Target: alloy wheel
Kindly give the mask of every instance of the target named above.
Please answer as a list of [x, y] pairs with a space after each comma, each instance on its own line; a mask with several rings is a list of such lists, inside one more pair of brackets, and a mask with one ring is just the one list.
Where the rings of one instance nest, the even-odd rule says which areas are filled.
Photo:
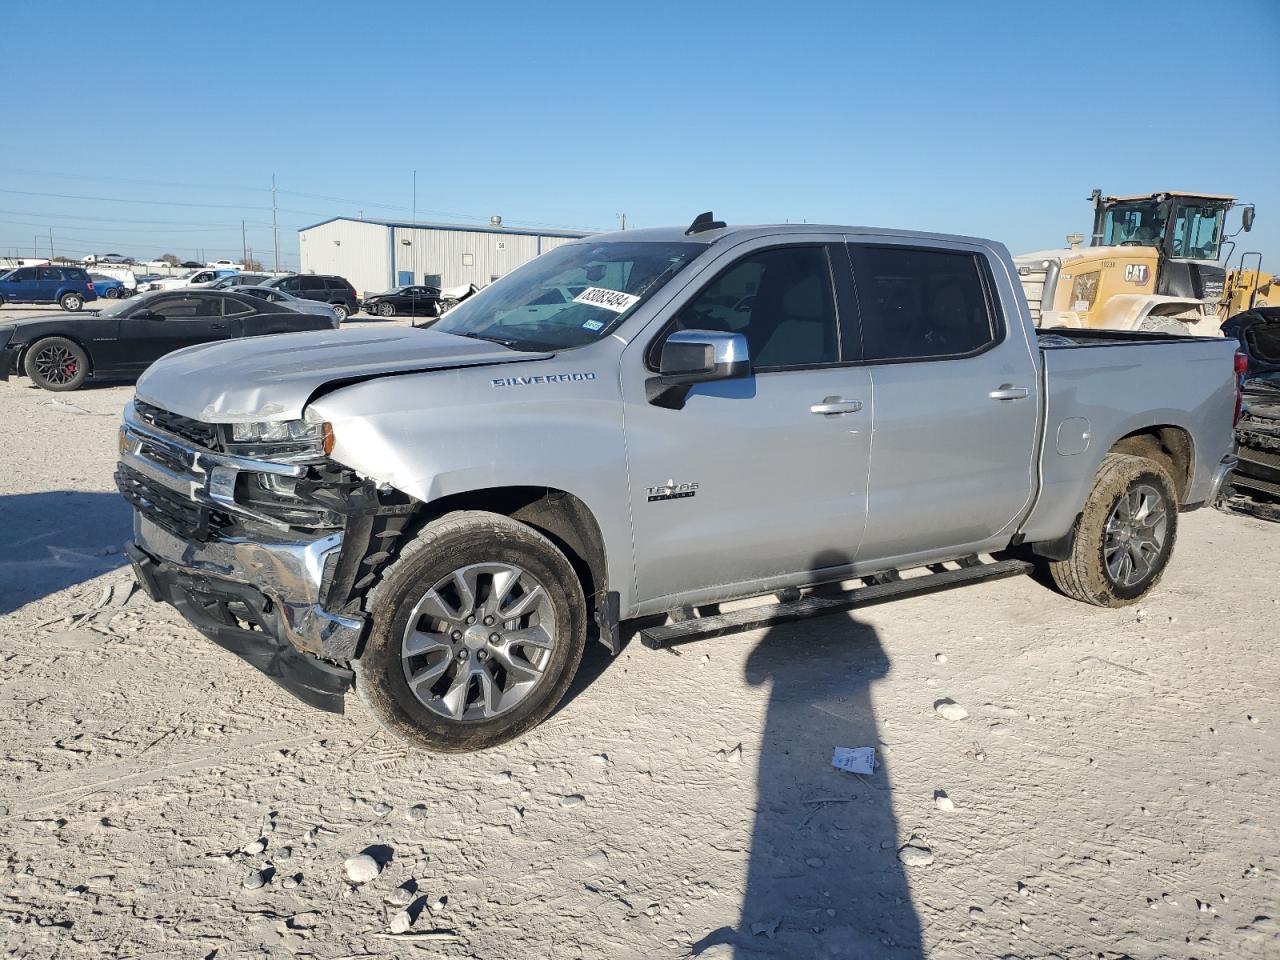
[[1150, 484], [1136, 484], [1119, 497], [1109, 516], [1104, 529], [1103, 556], [1108, 575], [1113, 583], [1126, 587], [1133, 586], [1150, 576], [1164, 547], [1168, 528], [1168, 508], [1160, 491]]
[[74, 379], [79, 368], [78, 358], [69, 350], [64, 347], [54, 345], [41, 348], [35, 357], [34, 363], [38, 376], [47, 383], [58, 385], [69, 383]]
[[405, 678], [414, 696], [433, 713], [454, 721], [486, 721], [514, 709], [541, 683], [557, 641], [554, 613], [547, 590], [531, 573], [514, 564], [493, 562], [464, 566], [438, 581], [415, 605], [401, 638], [401, 655]]

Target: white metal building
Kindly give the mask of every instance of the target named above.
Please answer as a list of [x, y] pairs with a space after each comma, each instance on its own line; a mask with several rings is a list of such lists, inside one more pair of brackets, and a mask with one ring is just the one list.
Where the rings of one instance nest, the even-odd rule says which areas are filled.
[[489, 226], [391, 221], [337, 217], [299, 229], [301, 273], [339, 275], [351, 282], [359, 295], [381, 292], [397, 286], [415, 284], [450, 287], [474, 283], [481, 287], [554, 247], [588, 234], [561, 230], [540, 230], [502, 226], [499, 217]]

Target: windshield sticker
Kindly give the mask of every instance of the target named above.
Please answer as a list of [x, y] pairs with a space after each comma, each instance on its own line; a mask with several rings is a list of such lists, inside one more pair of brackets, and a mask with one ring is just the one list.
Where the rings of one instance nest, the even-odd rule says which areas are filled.
[[601, 321], [595, 320], [587, 320], [582, 325], [583, 328], [593, 332], [601, 329], [605, 326]]
[[622, 292], [612, 290], [605, 288], [589, 287], [573, 298], [575, 302], [603, 308], [619, 314], [625, 312], [638, 302], [640, 297]]

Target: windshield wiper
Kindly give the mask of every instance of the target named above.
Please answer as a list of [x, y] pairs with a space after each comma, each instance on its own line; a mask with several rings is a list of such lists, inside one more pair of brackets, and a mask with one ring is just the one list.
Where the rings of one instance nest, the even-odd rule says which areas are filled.
[[513, 349], [517, 348], [518, 341], [471, 332], [459, 333], [454, 335], [497, 343], [506, 347]]

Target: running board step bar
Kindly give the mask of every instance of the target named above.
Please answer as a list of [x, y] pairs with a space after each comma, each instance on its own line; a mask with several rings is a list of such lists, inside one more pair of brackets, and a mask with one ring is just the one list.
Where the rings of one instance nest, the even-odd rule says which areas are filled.
[[977, 564], [968, 558], [959, 569], [945, 569], [926, 575], [904, 579], [878, 576], [873, 583], [837, 594], [804, 596], [797, 600], [765, 605], [643, 629], [639, 633], [641, 643], [648, 649], [660, 649], [691, 642], [885, 602], [909, 596], [923, 595], [973, 583], [1024, 575], [1032, 571], [1035, 566], [1030, 562], [1012, 559]]

